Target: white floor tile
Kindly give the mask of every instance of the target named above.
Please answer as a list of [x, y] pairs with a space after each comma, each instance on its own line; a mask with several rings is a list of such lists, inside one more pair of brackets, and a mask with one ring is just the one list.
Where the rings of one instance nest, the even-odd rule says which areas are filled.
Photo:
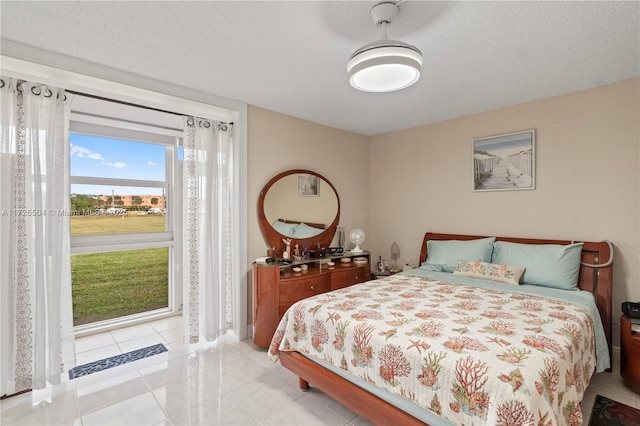
[[158, 363], [139, 370], [150, 389], [154, 390], [160, 387], [169, 385], [178, 382], [195, 375], [202, 373], [203, 371], [198, 362], [197, 357], [186, 355], [174, 359], [170, 359], [164, 362]]
[[122, 352], [124, 353], [151, 346], [158, 344], [163, 344], [166, 348], [167, 342], [157, 333], [153, 333], [153, 334], [137, 338], [136, 339], [119, 342], [118, 345]]
[[206, 372], [202, 372], [198, 374], [188, 377], [183, 380], [178, 380], [164, 385], [154, 389], [153, 394], [169, 418], [180, 414], [196, 406], [201, 405], [208, 404], [212, 401], [218, 401], [226, 392], [219, 383]]
[[328, 408], [319, 403], [312, 397], [306, 395], [270, 414], [267, 418], [261, 419], [261, 422], [266, 425], [345, 425], [347, 421]]
[[[3, 401], [0, 410], [0, 424], [5, 425], [30, 425], [71, 424], [79, 415], [75, 392], [71, 391], [58, 392], [54, 391], [44, 398], [42, 398], [42, 394], [48, 392], [33, 392], [16, 396]], [[16, 401], [10, 400], [17, 397]]]
[[155, 329], [149, 325], [143, 324], [121, 329], [111, 331], [112, 336], [116, 341], [118, 343], [135, 339], [146, 336], [158, 334]]
[[166, 342], [170, 343], [177, 342], [181, 343], [183, 340], [183, 329], [181, 328], [174, 328], [166, 330], [162, 331], [159, 331], [159, 333]]
[[79, 338], [75, 340], [75, 349], [76, 353], [80, 353], [98, 349], [110, 346], [117, 345], [115, 340], [110, 332], [106, 332], [98, 334], [85, 337]]
[[[368, 421], [313, 387], [307, 393], [299, 391], [297, 377], [278, 363], [268, 361], [265, 349], [257, 347], [249, 340], [240, 343], [229, 337], [221, 338], [216, 343], [183, 344], [181, 340], [181, 316], [157, 321], [149, 324], [78, 339], [77, 356], [80, 363], [90, 362], [162, 342], [170, 351], [82, 377], [39, 391], [13, 397], [0, 402], [0, 425], [75, 425], [79, 426], [119, 424], [131, 426], [144, 425], [208, 425], [223, 424], [334, 425], [367, 426]], [[640, 409], [640, 395], [634, 394], [621, 380], [618, 364], [612, 373], [602, 373], [593, 377], [581, 404], [585, 426], [588, 422], [595, 397], [599, 394]]]
[[164, 331], [177, 328], [183, 328], [183, 318], [180, 314], [180, 316], [176, 316], [162, 319], [150, 322], [148, 325], [154, 328], [158, 332]]
[[166, 345], [167, 349], [172, 350], [186, 350], [189, 348], [189, 344], [182, 341], [177, 341], [175, 342], [169, 343]]
[[230, 394], [258, 419], [268, 418], [270, 413], [281, 409], [304, 395], [304, 393], [282, 379], [274, 373], [263, 375], [259, 381], [247, 381], [245, 384], [234, 389]]
[[82, 416], [82, 426], [101, 425], [154, 425], [166, 419], [165, 414], [151, 392], [148, 392], [143, 394], [109, 406], [86, 415]]
[[245, 408], [231, 397], [232, 396], [224, 395], [209, 401], [205, 404], [201, 404], [194, 407], [190, 407], [185, 411], [171, 418], [174, 424], [179, 425], [248, 425], [261, 424]]
[[78, 407], [82, 416], [97, 410], [126, 400], [149, 391], [149, 389], [138, 371], [128, 373], [105, 379], [99, 382], [77, 389]]
[[121, 354], [122, 352], [118, 345], [111, 345], [105, 347], [84, 352], [76, 354], [76, 365], [82, 365], [99, 360]]

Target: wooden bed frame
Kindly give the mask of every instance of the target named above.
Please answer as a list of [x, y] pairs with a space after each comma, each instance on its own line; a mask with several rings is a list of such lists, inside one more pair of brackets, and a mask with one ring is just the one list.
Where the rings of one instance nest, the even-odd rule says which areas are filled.
[[315, 228], [323, 230], [327, 228], [326, 224], [320, 223], [316, 223], [305, 221], [299, 221], [280, 218], [277, 220], [288, 224], [297, 224], [304, 223], [309, 226]]
[[[375, 424], [401, 424], [406, 425], [423, 424], [423, 422], [386, 401], [372, 394], [296, 352], [281, 351], [279, 357], [282, 365], [298, 375], [300, 389], [307, 389], [310, 382], [314, 386], [361, 416]], [[581, 265], [578, 282], [579, 289], [593, 292], [603, 324], [611, 358], [612, 346], [612, 281], [613, 264], [598, 268]], [[612, 254], [608, 242], [584, 242], [582, 253], [582, 262], [589, 264], [605, 264]], [[426, 233], [423, 240], [420, 256], [420, 265], [427, 259], [427, 240], [469, 240], [487, 237], [482, 236], [430, 233]], [[496, 241], [502, 241], [531, 244], [571, 244], [573, 241], [540, 239], [497, 237]]]

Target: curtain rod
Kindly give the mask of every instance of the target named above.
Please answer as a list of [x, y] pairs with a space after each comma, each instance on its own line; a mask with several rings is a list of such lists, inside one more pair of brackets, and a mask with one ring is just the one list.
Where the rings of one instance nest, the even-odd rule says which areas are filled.
[[[125, 101], [118, 100], [81, 92], [70, 90], [65, 90], [65, 92], [76, 95], [109, 102], [145, 109], [179, 116], [184, 117], [186, 114], [160, 109], [144, 105], [137, 104]], [[231, 125], [235, 124], [232, 122], [228, 123], [224, 122], [226, 124]]]

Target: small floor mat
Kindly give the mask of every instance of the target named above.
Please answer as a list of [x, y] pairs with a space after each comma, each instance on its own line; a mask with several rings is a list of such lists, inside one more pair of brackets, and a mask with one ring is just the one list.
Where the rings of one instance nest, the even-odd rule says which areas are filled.
[[640, 410], [599, 395], [597, 395], [594, 404], [591, 415], [589, 426], [640, 426]]
[[157, 344], [151, 346], [129, 352], [89, 363], [75, 367], [69, 370], [69, 378], [72, 379], [90, 374], [141, 359], [169, 351], [163, 344]]

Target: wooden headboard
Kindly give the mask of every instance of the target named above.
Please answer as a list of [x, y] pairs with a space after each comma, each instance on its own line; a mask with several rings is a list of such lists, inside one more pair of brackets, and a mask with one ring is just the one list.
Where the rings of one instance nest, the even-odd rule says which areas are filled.
[[[602, 321], [609, 349], [610, 358], [612, 361], [612, 289], [613, 283], [612, 276], [613, 268], [612, 264], [602, 267], [596, 268], [581, 264], [578, 280], [578, 287], [583, 290], [591, 292], [594, 296]], [[606, 264], [612, 255], [610, 245], [606, 242], [584, 242], [582, 250], [582, 262], [588, 264]], [[420, 259], [420, 265], [427, 259], [427, 240], [470, 240], [488, 237], [485, 236], [431, 233], [429, 232], [425, 234], [421, 248]], [[505, 237], [496, 237], [496, 241], [503, 241], [530, 244], [553, 244], [566, 245], [575, 241]]]
[[304, 223], [309, 226], [315, 228], [321, 229], [323, 230], [327, 228], [326, 224], [320, 223], [315, 223], [304, 221], [299, 221], [280, 218], [280, 219], [277, 220], [288, 224], [295, 224]]

